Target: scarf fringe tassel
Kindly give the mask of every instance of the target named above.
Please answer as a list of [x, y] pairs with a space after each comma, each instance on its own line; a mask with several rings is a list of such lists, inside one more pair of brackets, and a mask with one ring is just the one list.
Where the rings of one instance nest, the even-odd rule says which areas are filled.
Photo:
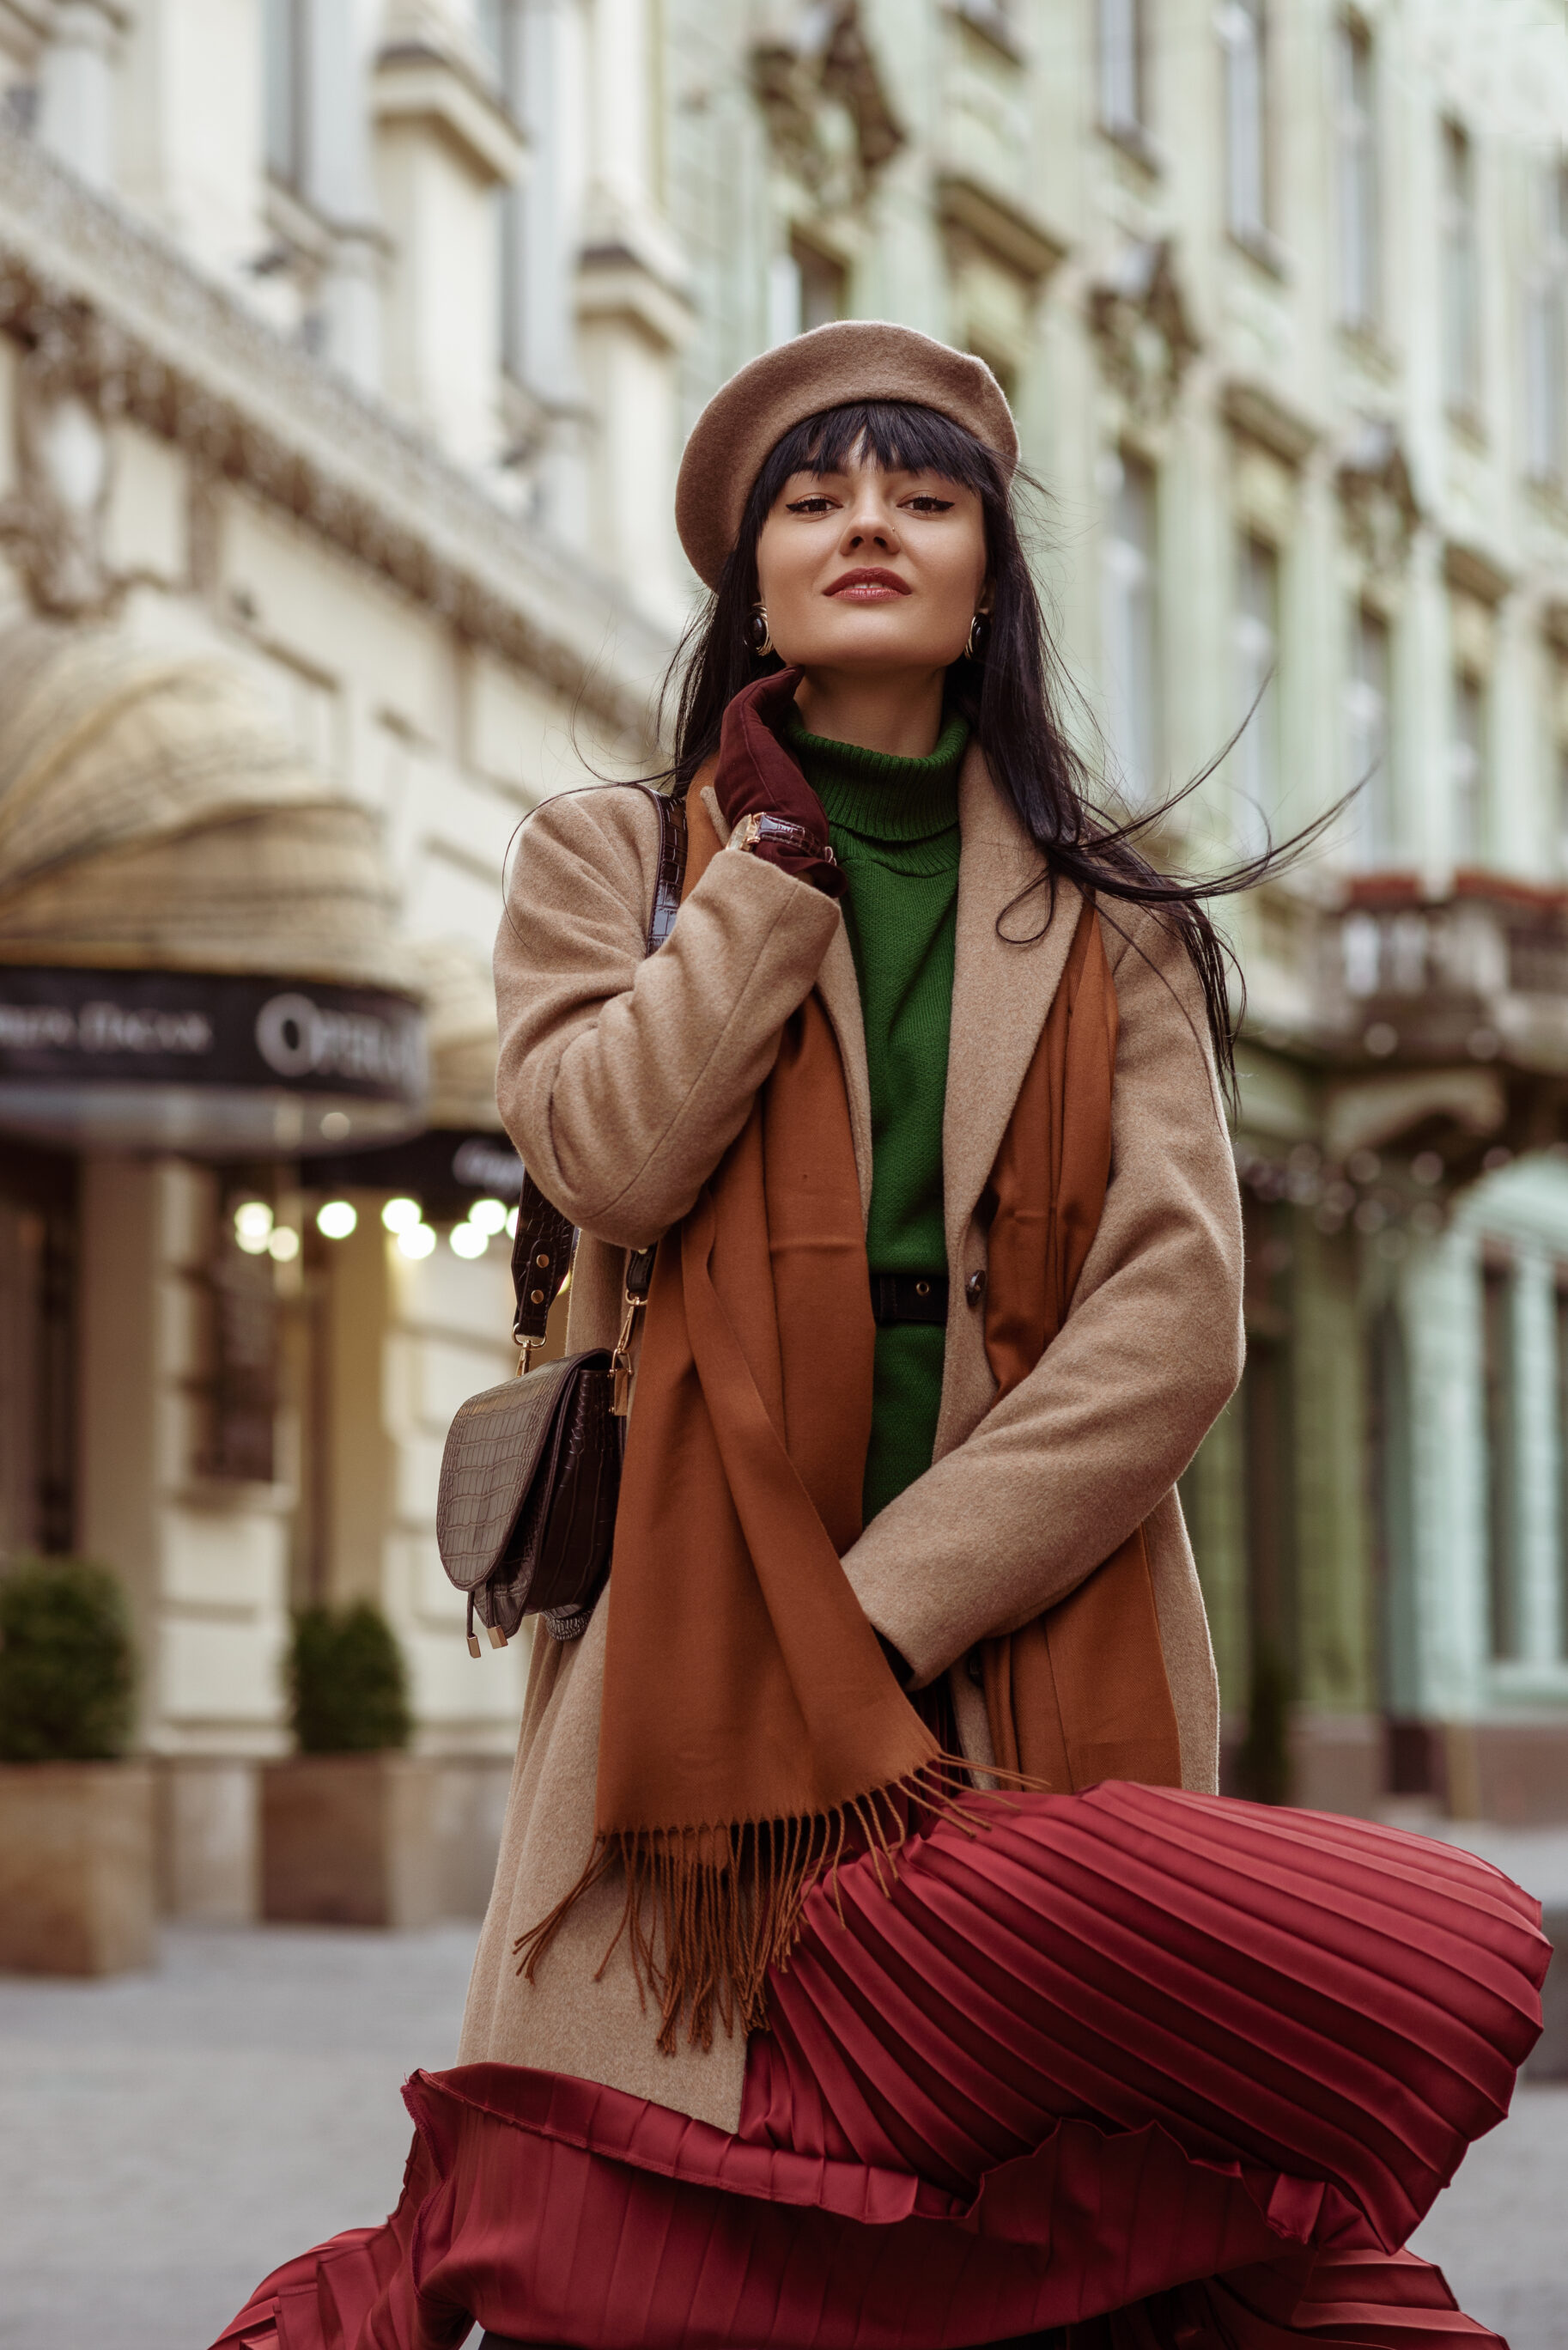
[[[940, 1754], [903, 1779], [850, 1800], [826, 1814], [726, 1826], [601, 1832], [580, 1879], [555, 1908], [512, 1945], [519, 1975], [530, 1981], [574, 1905], [618, 1866], [625, 1870], [626, 1898], [620, 1921], [596, 1974], [598, 1981], [625, 1937], [644, 2008], [651, 1996], [659, 2008], [659, 2050], [673, 2054], [685, 2020], [688, 2043], [707, 2050], [712, 2043], [715, 2019], [728, 2034], [766, 2029], [765, 1980], [770, 1967], [784, 1968], [801, 1931], [806, 1898], [825, 1875], [836, 1899], [838, 1866], [850, 1853], [867, 1852], [883, 1891], [891, 1893], [904, 1847], [928, 1819], [947, 1819], [975, 1834], [987, 1823], [965, 1800], [975, 1793], [970, 1766], [961, 1756]], [[1040, 1790], [1044, 1783], [991, 1767], [984, 1775], [1002, 1790]]]

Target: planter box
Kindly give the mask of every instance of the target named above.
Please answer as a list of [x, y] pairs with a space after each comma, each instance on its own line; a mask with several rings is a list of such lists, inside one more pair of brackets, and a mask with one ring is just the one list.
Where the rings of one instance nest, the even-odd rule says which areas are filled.
[[78, 1976], [99, 1975], [147, 1967], [154, 1961], [156, 1869], [154, 1779], [150, 1764], [130, 1762], [0, 1764], [0, 1970]]
[[260, 1867], [259, 1768], [250, 1758], [162, 1757], [157, 1764], [160, 1887], [161, 1908], [167, 1916], [209, 1924], [248, 1925], [258, 1916]]
[[428, 1760], [395, 1753], [296, 1757], [265, 1765], [262, 1775], [262, 1914], [269, 1920], [402, 1928], [428, 1926], [442, 1914], [436, 1767]]

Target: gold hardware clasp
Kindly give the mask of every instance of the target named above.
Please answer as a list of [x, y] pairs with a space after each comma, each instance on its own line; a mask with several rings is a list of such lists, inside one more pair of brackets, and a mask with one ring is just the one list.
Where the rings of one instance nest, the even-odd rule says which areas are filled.
[[629, 1412], [632, 1371], [629, 1348], [638, 1315], [645, 1301], [626, 1290], [623, 1299], [623, 1317], [612, 1361], [612, 1415], [626, 1418]]

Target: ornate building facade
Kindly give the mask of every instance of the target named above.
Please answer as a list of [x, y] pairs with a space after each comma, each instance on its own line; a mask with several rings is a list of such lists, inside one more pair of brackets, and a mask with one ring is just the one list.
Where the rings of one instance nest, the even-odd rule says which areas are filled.
[[1251, 1363], [1244, 1388], [1186, 1482], [1215, 1627], [1237, 1783], [1363, 1809], [1394, 1795], [1522, 1818], [1568, 1804], [1568, 1268], [1563, 1256], [1568, 958], [1568, 37], [1512, 0], [952, 0], [954, 5], [720, 9], [671, 5], [671, 215], [695, 271], [700, 322], [684, 352], [686, 413], [751, 348], [836, 311], [895, 315], [983, 352], [1010, 388], [1040, 483], [1040, 563], [1111, 799], [1136, 815], [1234, 749], [1153, 835], [1160, 854], [1217, 870], [1350, 802], [1293, 874], [1233, 903], [1230, 923], [1248, 984], [1236, 1140], [1249, 1218]]
[[[504, 1219], [518, 1172], [493, 1108], [494, 1026], [488, 969], [508, 837], [529, 806], [576, 773], [574, 729], [609, 754], [645, 754], [648, 689], [668, 654], [674, 602], [668, 532], [615, 504], [620, 536], [597, 529], [594, 485], [634, 472], [651, 424], [663, 495], [675, 429], [670, 351], [687, 316], [656, 214], [648, 216], [663, 277], [629, 260], [556, 260], [557, 182], [524, 184], [537, 138], [513, 102], [511, 31], [469, 6], [355, 6], [350, 0], [20, 0], [0, 19], [0, 1544], [101, 1555], [131, 1588], [144, 1662], [143, 1741], [168, 1762], [171, 1898], [231, 1915], [254, 1900], [254, 1762], [287, 1745], [282, 1662], [291, 1604], [371, 1596], [387, 1609], [410, 1664], [421, 1747], [450, 1758], [451, 1814], [479, 1856], [515, 1734], [522, 1654], [471, 1661], [432, 1542], [436, 1465], [451, 1410], [511, 1367]], [[640, 247], [635, 166], [614, 126], [627, 10], [606, 5], [576, 58], [602, 146], [574, 152], [573, 240]], [[566, 355], [540, 289], [567, 278], [578, 307]]]
[[693, 604], [669, 518], [680, 440], [713, 386], [759, 348], [833, 315], [892, 315], [982, 352], [1010, 389], [1037, 480], [1037, 555], [1109, 797], [1137, 814], [1234, 747], [1155, 833], [1158, 853], [1212, 869], [1351, 799], [1312, 858], [1231, 911], [1249, 993], [1237, 1132], [1250, 1237], [1248, 1380], [1186, 1481], [1241, 1784], [1363, 1808], [1394, 1794], [1522, 1816], [1568, 1801], [1568, 36], [1516, 0], [0, 0], [0, 1283], [12, 1345], [0, 1381], [0, 1541], [101, 1553], [135, 1591], [149, 1667], [145, 1722], [200, 1842], [286, 1733], [277, 1669], [291, 1602], [375, 1594], [410, 1656], [422, 1744], [458, 1758], [507, 1751], [520, 1690], [515, 1656], [470, 1664], [433, 1550], [434, 1476], [446, 1415], [505, 1361], [504, 1240], [489, 1231], [515, 1172], [494, 1125], [486, 963], [512, 828], [581, 763], [649, 756], [649, 691]]

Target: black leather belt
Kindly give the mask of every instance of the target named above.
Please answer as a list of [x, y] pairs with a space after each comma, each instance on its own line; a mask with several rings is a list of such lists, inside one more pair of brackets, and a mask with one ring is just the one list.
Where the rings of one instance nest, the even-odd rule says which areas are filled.
[[948, 1315], [949, 1281], [946, 1274], [870, 1273], [871, 1297], [875, 1321], [880, 1326], [907, 1324], [945, 1326]]

